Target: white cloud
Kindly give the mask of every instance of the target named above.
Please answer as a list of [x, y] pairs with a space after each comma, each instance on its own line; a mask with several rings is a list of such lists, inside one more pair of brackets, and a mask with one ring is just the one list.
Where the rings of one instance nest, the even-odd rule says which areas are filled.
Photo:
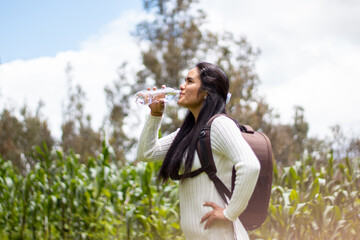
[[328, 133], [329, 127], [335, 124], [340, 124], [348, 131], [352, 130], [360, 135], [360, 111], [356, 105], [360, 100], [360, 96], [357, 92], [360, 87], [360, 69], [358, 65], [360, 61], [360, 29], [357, 25], [360, 21], [360, 2], [352, 0], [343, 1], [331, 0], [312, 1], [308, 0], [302, 1], [284, 0], [268, 1], [264, 0], [242, 1], [223, 0], [225, 1], [207, 1], [202, 4], [203, 8], [209, 13], [210, 22], [208, 26], [213, 30], [222, 31], [227, 30], [239, 35], [244, 35], [254, 47], [260, 48], [262, 52], [257, 63], [257, 71], [262, 82], [259, 88], [260, 95], [265, 96], [270, 105], [280, 112], [283, 122], [290, 122], [293, 115], [293, 109], [295, 105], [302, 105], [305, 110], [305, 116], [310, 124], [310, 134], [324, 136]]
[[129, 11], [124, 13], [121, 17], [108, 25], [97, 34], [82, 43], [79, 51], [71, 51], [58, 53], [55, 57], [38, 58], [26, 61], [19, 60], [4, 64], [0, 66], [0, 86], [1, 92], [0, 103], [0, 107], [11, 105], [20, 106], [25, 103], [34, 110], [39, 100], [45, 101], [44, 114], [48, 118], [55, 137], [59, 138], [61, 133], [60, 129], [62, 118], [62, 104], [66, 98], [67, 77], [66, 79], [65, 68], [69, 62], [73, 68], [72, 75], [73, 86], [79, 84], [83, 89], [86, 94], [87, 99], [85, 113], [90, 113], [93, 119], [93, 126], [99, 127], [106, 113], [104, 87], [111, 84], [117, 77], [117, 69], [123, 61], [129, 61], [130, 65], [138, 61], [139, 52], [138, 47], [129, 33], [134, 27], [143, 13]]

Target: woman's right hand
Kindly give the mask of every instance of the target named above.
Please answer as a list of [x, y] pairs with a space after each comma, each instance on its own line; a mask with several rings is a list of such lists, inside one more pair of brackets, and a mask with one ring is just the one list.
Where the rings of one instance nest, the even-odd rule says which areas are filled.
[[[151, 113], [149, 113], [153, 116], [157, 116], [159, 117], [163, 115], [164, 110], [165, 106], [164, 102], [165, 94], [161, 94], [161, 95], [155, 97], [154, 100], [150, 105], [149, 103], [149, 108], [151, 109]], [[163, 84], [162, 89], [166, 88], [165, 84], [164, 86]], [[158, 88], [154, 87], [153, 86], [153, 90], [155, 90]], [[150, 90], [150, 88], [147, 89]]]

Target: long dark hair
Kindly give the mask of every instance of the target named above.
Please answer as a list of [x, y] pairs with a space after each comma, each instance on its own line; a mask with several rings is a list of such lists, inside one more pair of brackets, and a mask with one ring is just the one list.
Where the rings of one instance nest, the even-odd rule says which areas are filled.
[[219, 113], [225, 113], [226, 100], [229, 88], [229, 82], [228, 78], [222, 69], [216, 65], [211, 63], [201, 62], [196, 65], [201, 81], [201, 86], [198, 93], [199, 94], [203, 91], [207, 92], [206, 100], [205, 98], [196, 123], [193, 114], [189, 111], [188, 111], [184, 121], [177, 135], [173, 141], [166, 155], [158, 175], [158, 180], [163, 180], [165, 183], [169, 178], [173, 179], [177, 179], [181, 164], [181, 163], [185, 157], [185, 163], [184, 174], [190, 173], [193, 163], [197, 139], [200, 132], [212, 116]]

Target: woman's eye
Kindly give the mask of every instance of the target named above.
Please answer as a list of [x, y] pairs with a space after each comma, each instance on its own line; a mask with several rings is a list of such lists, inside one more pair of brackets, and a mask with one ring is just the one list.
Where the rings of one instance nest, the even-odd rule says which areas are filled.
[[189, 78], [185, 78], [185, 82], [188, 83], [192, 83], [193, 81], [193, 79]]

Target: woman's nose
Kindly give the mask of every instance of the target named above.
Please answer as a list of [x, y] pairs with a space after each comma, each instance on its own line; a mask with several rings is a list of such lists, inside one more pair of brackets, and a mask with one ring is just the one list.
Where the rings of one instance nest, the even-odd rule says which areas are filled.
[[180, 89], [183, 90], [185, 88], [184, 83], [180, 85]]

